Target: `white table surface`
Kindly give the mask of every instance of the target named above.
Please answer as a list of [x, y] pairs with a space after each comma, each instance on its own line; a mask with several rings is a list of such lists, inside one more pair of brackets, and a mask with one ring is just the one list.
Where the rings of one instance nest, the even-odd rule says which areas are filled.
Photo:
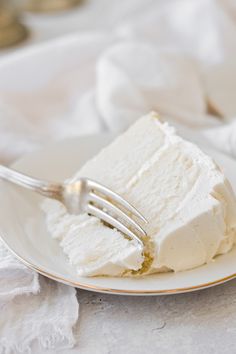
[[74, 331], [79, 344], [72, 350], [63, 352], [63, 354], [127, 354], [170, 354], [231, 354], [235, 353], [236, 323], [236, 280], [233, 281], [208, 289], [190, 293], [175, 295], [151, 297], [130, 297], [100, 294], [79, 290], [78, 295], [80, 306], [80, 318]]
[[[130, 297], [100, 294], [79, 290], [78, 295], [80, 306], [80, 315], [78, 323], [74, 330], [77, 339], [78, 345], [70, 351], [66, 350], [63, 354], [75, 353], [84, 354], [154, 354], [158, 353], [185, 354], [211, 354], [231, 354], [235, 352], [236, 334], [236, 279], [228, 283], [209, 289], [187, 294], [156, 297]], [[125, 1], [116, 2], [109, 0], [85, 1], [83, 6], [68, 12], [55, 15], [25, 15], [24, 20], [31, 29], [32, 33], [30, 39], [22, 45], [16, 48], [0, 52], [0, 56], [36, 43], [79, 30], [90, 30], [111, 28], [114, 24], [114, 15], [111, 23], [107, 14], [111, 12], [116, 13], [116, 7], [119, 3], [119, 11], [116, 18], [117, 24], [120, 19], [133, 15], [134, 2], [136, 9], [140, 9], [145, 2], [131, 0], [128, 7]], [[34, 353], [42, 354], [42, 350], [35, 349]], [[44, 352], [50, 354], [50, 350]]]

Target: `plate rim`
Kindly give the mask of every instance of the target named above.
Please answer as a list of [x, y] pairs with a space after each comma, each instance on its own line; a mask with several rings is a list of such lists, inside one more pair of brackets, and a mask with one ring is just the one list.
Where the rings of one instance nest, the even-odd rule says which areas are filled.
[[[151, 289], [147, 290], [129, 289], [118, 289], [113, 287], [101, 286], [90, 284], [84, 283], [80, 281], [75, 281], [66, 278], [48, 270], [41, 266], [40, 267], [32, 263], [28, 260], [23, 257], [14, 249], [7, 243], [7, 239], [0, 232], [0, 238], [3, 243], [10, 252], [19, 260], [26, 266], [31, 269], [48, 278], [61, 283], [81, 289], [95, 292], [100, 293], [106, 293], [116, 295], [146, 296], [159, 295], [171, 295], [190, 292], [201, 290], [218, 285], [219, 285], [236, 278], [236, 272], [221, 278], [211, 281], [191, 286], [175, 288], [176, 289]], [[97, 137], [103, 135], [110, 137], [114, 137], [114, 134], [107, 132], [103, 132], [95, 134], [89, 134], [85, 136], [80, 136], [69, 138], [64, 139], [48, 143], [38, 149], [25, 154], [11, 163], [10, 166], [14, 167], [14, 165], [22, 162], [26, 159], [31, 157], [36, 154], [46, 150], [51, 147], [54, 147], [59, 144], [82, 139], [86, 138], [90, 138]], [[216, 152], [224, 156], [229, 159], [231, 157], [221, 152], [217, 151]], [[215, 150], [208, 147], [206, 147], [210, 150]]]
[[201, 290], [218, 285], [219, 285], [236, 278], [236, 272], [230, 275], [217, 280], [189, 287], [185, 287], [173, 289], [151, 290], [127, 290], [111, 288], [85, 284], [80, 282], [75, 281], [71, 281], [61, 276], [54, 274], [43, 269], [43, 267], [39, 267], [34, 265], [23, 257], [19, 255], [16, 251], [12, 249], [0, 234], [0, 238], [3, 243], [10, 252], [27, 267], [50, 279], [79, 289], [101, 293], [106, 293], [116, 295], [125, 295], [140, 296], [165, 295], [172, 295], [191, 292]]

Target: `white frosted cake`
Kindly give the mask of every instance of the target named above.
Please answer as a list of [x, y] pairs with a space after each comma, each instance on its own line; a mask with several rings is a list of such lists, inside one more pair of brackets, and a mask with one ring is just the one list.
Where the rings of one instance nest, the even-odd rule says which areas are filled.
[[236, 199], [229, 183], [215, 162], [195, 145], [176, 135], [174, 129], [167, 124], [160, 122], [157, 116], [152, 113], [140, 119], [123, 134], [91, 160], [84, 165], [73, 178], [82, 177], [88, 177], [105, 185], [121, 195], [131, 203], [148, 219], [149, 223], [145, 226], [148, 235], [145, 245], [145, 252], [142, 252], [137, 242], [129, 240], [116, 230], [108, 227], [96, 218], [86, 214], [80, 215], [69, 215], [63, 205], [57, 201], [45, 200], [42, 207], [46, 214], [46, 221], [48, 229], [53, 238], [58, 239], [60, 245], [79, 275], [86, 276], [104, 275], [117, 276], [128, 276], [167, 271], [181, 271], [200, 266], [213, 260], [215, 256], [230, 251], [236, 241]]

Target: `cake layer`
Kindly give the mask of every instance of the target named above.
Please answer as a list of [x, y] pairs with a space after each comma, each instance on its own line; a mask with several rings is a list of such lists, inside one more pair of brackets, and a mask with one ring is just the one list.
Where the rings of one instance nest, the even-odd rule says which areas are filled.
[[203, 153], [199, 148], [176, 135], [173, 128], [169, 127], [167, 123], [161, 123], [155, 114], [151, 114], [140, 119], [126, 132], [84, 165], [71, 180], [75, 180], [79, 177], [87, 177], [102, 183], [120, 194], [142, 212], [149, 222], [146, 227], [148, 238], [146, 257], [146, 263], [137, 242], [128, 240], [119, 232], [106, 226], [96, 218], [85, 215], [75, 216], [67, 214], [64, 208], [54, 201], [46, 201], [43, 207], [47, 215], [48, 228], [53, 237], [59, 238], [64, 251], [81, 275], [119, 275], [136, 274], [137, 270], [148, 273], [169, 270], [179, 271], [196, 267], [210, 261], [218, 254], [228, 252], [232, 247], [236, 238], [236, 202], [232, 189], [222, 173], [212, 159]]

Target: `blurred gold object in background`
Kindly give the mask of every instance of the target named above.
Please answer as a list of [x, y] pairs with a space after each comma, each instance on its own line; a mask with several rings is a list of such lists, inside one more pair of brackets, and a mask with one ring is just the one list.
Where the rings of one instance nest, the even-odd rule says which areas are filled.
[[64, 10], [68, 9], [77, 5], [83, 1], [81, 0], [25, 0], [24, 2], [24, 6], [23, 6], [25, 10], [35, 12], [50, 12]]
[[20, 22], [18, 15], [14, 10], [5, 6], [0, 2], [0, 48], [5, 48], [16, 44], [26, 39], [27, 38], [29, 33], [25, 26], [21, 23]]

